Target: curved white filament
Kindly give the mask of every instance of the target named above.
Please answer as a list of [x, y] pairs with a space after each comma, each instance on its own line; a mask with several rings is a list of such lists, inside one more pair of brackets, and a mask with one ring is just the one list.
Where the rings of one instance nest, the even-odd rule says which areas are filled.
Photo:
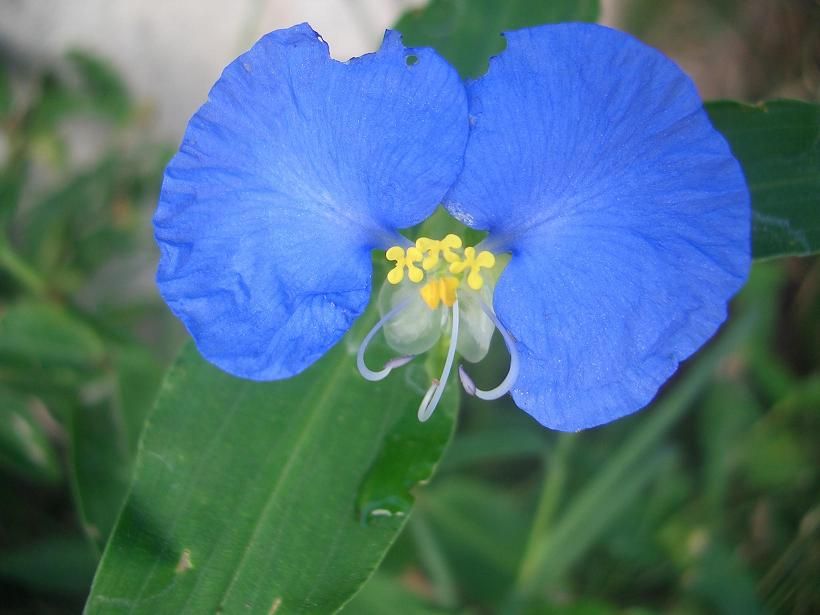
[[432, 383], [425, 393], [420, 404], [418, 411], [418, 418], [420, 422], [426, 421], [432, 414], [432, 410], [428, 411], [431, 399], [439, 387], [441, 381], [434, 379]]
[[499, 385], [489, 390], [484, 390], [477, 388], [462, 366], [459, 366], [459, 377], [465, 392], [480, 399], [489, 401], [498, 399], [510, 391], [518, 376], [519, 370], [519, 358], [513, 338], [498, 320], [491, 308], [482, 301], [480, 301], [481, 308], [492, 321], [502, 336], [510, 356], [510, 363], [508, 373]]
[[453, 319], [450, 343], [445, 362], [440, 378], [433, 382], [423, 398], [418, 410], [418, 418], [420, 422], [424, 422], [430, 418], [437, 406], [443, 394], [453, 363], [457, 344], [459, 328], [459, 311], [458, 300], [456, 300], [453, 305], [452, 311]]
[[385, 379], [394, 368], [403, 366], [413, 359], [415, 355], [397, 357], [390, 360], [385, 364], [384, 368], [378, 371], [371, 370], [365, 365], [364, 355], [369, 344], [381, 328], [390, 320], [409, 305], [409, 300], [406, 300], [389, 310], [385, 316], [381, 318], [365, 337], [358, 349], [356, 362], [359, 372], [365, 380], [374, 381], [379, 381]]

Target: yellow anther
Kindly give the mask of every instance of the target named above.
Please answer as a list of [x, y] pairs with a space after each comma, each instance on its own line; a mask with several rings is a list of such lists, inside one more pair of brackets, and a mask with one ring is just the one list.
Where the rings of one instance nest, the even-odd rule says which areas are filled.
[[423, 268], [428, 271], [437, 265], [441, 255], [449, 263], [456, 262], [459, 258], [458, 254], [451, 250], [461, 248], [462, 244], [461, 238], [454, 234], [448, 234], [441, 240], [436, 240], [426, 237], [421, 237], [416, 240], [416, 247], [423, 252], [427, 252], [422, 264]]
[[430, 281], [419, 290], [422, 298], [431, 310], [436, 309], [442, 302], [447, 308], [452, 307], [456, 299], [456, 290], [459, 285], [459, 280], [453, 277], [448, 276]]
[[467, 282], [469, 287], [474, 290], [480, 290], [485, 283], [479, 270], [483, 268], [487, 269], [492, 268], [495, 264], [495, 257], [490, 251], [482, 251], [476, 255], [476, 251], [474, 247], [467, 247], [464, 251], [464, 256], [463, 260], [452, 262], [449, 267], [451, 273], [458, 274], [468, 269]]
[[395, 285], [401, 282], [404, 276], [404, 269], [406, 266], [410, 281], [416, 283], [420, 282], [423, 278], [424, 274], [422, 270], [414, 264], [422, 260], [422, 252], [415, 247], [410, 247], [406, 250], [399, 246], [393, 246], [386, 251], [386, 258], [391, 261], [396, 261], [395, 267], [388, 273], [387, 278], [390, 283]]

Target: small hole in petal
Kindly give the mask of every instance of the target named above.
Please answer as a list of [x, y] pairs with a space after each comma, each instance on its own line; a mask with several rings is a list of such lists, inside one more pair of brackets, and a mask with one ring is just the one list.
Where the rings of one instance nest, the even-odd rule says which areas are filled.
[[410, 55], [406, 56], [406, 65], [409, 66], [413, 66], [417, 64], [419, 60], [418, 56], [414, 55]]

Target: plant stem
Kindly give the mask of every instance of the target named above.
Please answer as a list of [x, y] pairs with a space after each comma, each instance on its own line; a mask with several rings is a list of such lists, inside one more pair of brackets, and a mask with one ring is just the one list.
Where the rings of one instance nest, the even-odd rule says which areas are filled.
[[[536, 559], [538, 549], [555, 516], [567, 478], [567, 462], [574, 445], [578, 438], [576, 434], [559, 434], [557, 445], [544, 459], [544, 474], [542, 482], [542, 488], [523, 556], [520, 563], [516, 579], [526, 578]], [[523, 605], [514, 601], [507, 605], [509, 613], [517, 613]]]
[[410, 517], [409, 524], [418, 552], [420, 559], [431, 578], [437, 602], [443, 607], [449, 609], [455, 608], [458, 604], [458, 598], [455, 583], [448, 563], [429, 525], [422, 515], [417, 512]]
[[567, 460], [577, 438], [576, 434], [560, 434], [558, 438], [557, 446], [545, 460], [544, 474], [541, 492], [522, 561], [519, 570], [519, 576], [523, 575], [524, 571], [529, 568], [533, 559], [536, 545], [540, 544], [550, 525], [555, 515], [566, 480], [567, 472]]

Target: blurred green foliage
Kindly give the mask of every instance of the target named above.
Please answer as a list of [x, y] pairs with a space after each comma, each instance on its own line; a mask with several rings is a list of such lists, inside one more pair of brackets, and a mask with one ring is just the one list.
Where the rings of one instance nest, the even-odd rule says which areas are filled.
[[432, 0], [426, 7], [407, 12], [395, 26], [401, 32], [405, 45], [432, 47], [456, 67], [464, 78], [477, 78], [486, 72], [489, 58], [503, 50], [505, 45], [501, 36], [502, 32], [537, 24], [571, 21], [596, 21], [598, 14], [598, 0], [553, 0], [542, 2], [533, 2], [529, 0], [507, 0], [503, 2], [492, 0]]
[[0, 512], [0, 610], [28, 612], [56, 608], [75, 613], [86, 596], [96, 562], [127, 490], [138, 438], [175, 338], [166, 334], [176, 330], [155, 296], [148, 266], [152, 253], [147, 228], [169, 148], [145, 141], [143, 112], [133, 104], [121, 79], [105, 62], [81, 52], [72, 52], [60, 63], [34, 74], [4, 60], [0, 64], [0, 218], [3, 228], [0, 238], [0, 490], [4, 504]]
[[[342, 612], [347, 613], [552, 613], [582, 615], [673, 613], [812, 613], [820, 610], [820, 270], [816, 257], [755, 264], [749, 284], [733, 305], [732, 322], [713, 344], [687, 365], [651, 408], [605, 428], [571, 435], [546, 432], [505, 399], [491, 404], [464, 399], [455, 436], [431, 485], [414, 491], [417, 507], [378, 571]], [[147, 117], [104, 61], [74, 52], [58, 65], [33, 74], [5, 61], [0, 68], [0, 446], [0, 612], [73, 613], [82, 609], [95, 569], [128, 490], [139, 437], [166, 365], [183, 338], [152, 290], [149, 219], [169, 150], [145, 138]], [[747, 76], [737, 94], [753, 101], [795, 91], [807, 98], [817, 97], [806, 49], [816, 40], [816, 7], [810, 2], [711, 0], [657, 2], [634, 0], [624, 3], [623, 23], [644, 40], [685, 50], [694, 41], [740, 38], [752, 52], [732, 65]], [[515, 2], [502, 11], [501, 4], [437, 0], [398, 22], [408, 43], [437, 45], [467, 75], [475, 76], [504, 43], [495, 32], [557, 18], [595, 19], [595, 4]], [[720, 103], [709, 111], [733, 144], [749, 141], [737, 154], [756, 178], [774, 173], [767, 155], [774, 151], [791, 197], [787, 204], [780, 192], [766, 194], [766, 213], [776, 214], [796, 203], [800, 228], [817, 236], [816, 106], [776, 102], [775, 111], [803, 110], [810, 120], [787, 123], [794, 142], [805, 141], [799, 153], [765, 146], [783, 136], [780, 124], [762, 126], [768, 137], [751, 141], [734, 112], [755, 112], [734, 103]], [[415, 440], [372, 453], [387, 464], [411, 464], [426, 453]], [[375, 462], [364, 486], [380, 497], [407, 488]], [[213, 490], [199, 494], [202, 511], [243, 514]], [[479, 385], [506, 367], [497, 347], [475, 375]], [[771, 43], [770, 21], [791, 27], [793, 45]], [[768, 257], [796, 251], [772, 244]], [[391, 539], [373, 545], [376, 561]], [[353, 504], [343, 522], [359, 520]], [[317, 504], [310, 519], [323, 517]], [[324, 557], [326, 543], [314, 547]]]

